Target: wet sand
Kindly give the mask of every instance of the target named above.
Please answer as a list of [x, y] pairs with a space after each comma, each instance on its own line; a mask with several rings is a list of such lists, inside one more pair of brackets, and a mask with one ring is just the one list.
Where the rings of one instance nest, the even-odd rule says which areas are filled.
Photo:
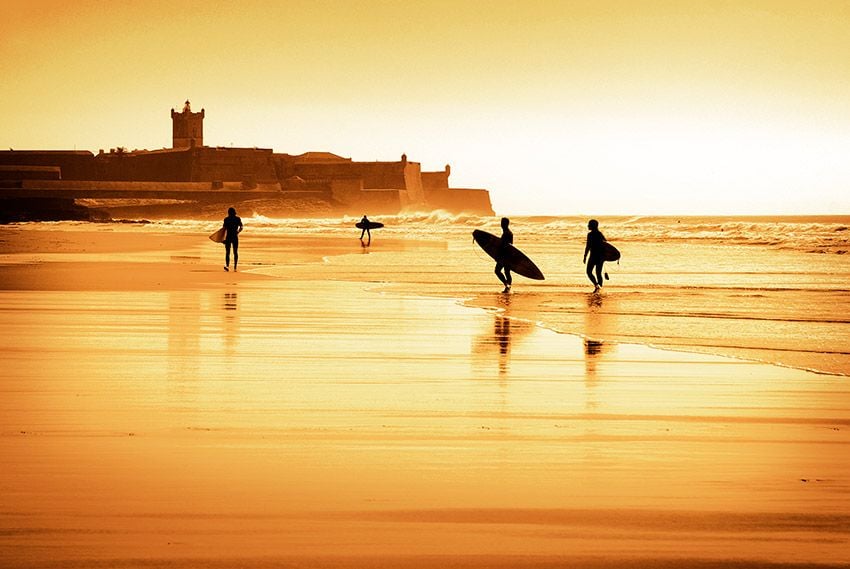
[[220, 252], [195, 239], [155, 241], [149, 235], [45, 232], [45, 245], [19, 229], [0, 229], [0, 319], [5, 369], [0, 388], [0, 567], [838, 567], [850, 564], [850, 386], [846, 379], [733, 359], [594, 341], [555, 333], [502, 313], [461, 306], [454, 300], [388, 292], [349, 273], [341, 281], [339, 268], [320, 259], [349, 251], [349, 241], [281, 239], [265, 244], [295, 266], [277, 279], [257, 263], [236, 274], [220, 270]]

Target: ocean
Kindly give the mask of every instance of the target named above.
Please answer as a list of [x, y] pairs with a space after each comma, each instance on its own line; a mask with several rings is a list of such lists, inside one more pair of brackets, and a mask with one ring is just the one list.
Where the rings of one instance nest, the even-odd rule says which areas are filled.
[[[370, 217], [387, 227], [373, 231], [371, 246], [361, 247], [354, 217], [319, 219], [277, 219], [260, 216], [245, 217], [240, 249], [240, 269], [285, 278], [306, 264], [321, 262], [327, 279], [365, 281], [370, 287], [387, 292], [447, 297], [562, 333], [581, 336], [591, 341], [644, 344], [662, 348], [716, 354], [832, 374], [850, 375], [850, 216], [762, 217], [598, 217], [601, 231], [622, 253], [621, 261], [604, 265], [609, 278], [600, 294], [593, 294], [582, 263], [587, 217], [511, 217], [516, 246], [533, 259], [547, 277], [544, 281], [531, 281], [515, 275], [513, 291], [505, 296], [493, 272], [493, 262], [471, 240], [471, 230], [478, 228], [499, 234], [499, 218], [436, 213]], [[99, 230], [189, 234], [213, 232], [218, 222], [186, 220], [162, 220], [145, 223], [90, 223]], [[339, 243], [334, 254], [312, 259], [306, 244], [304, 258], [279, 255], [274, 241], [284, 236], [335, 238]], [[46, 230], [81, 225], [77, 222], [37, 223]], [[206, 255], [219, 246], [202, 239], [198, 246]]]

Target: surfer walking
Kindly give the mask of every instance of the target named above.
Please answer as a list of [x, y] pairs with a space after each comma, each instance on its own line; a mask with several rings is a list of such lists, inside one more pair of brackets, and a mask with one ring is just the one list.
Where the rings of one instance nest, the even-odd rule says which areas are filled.
[[225, 249], [225, 261], [224, 270], [229, 272], [230, 257], [231, 247], [233, 251], [233, 260], [234, 262], [233, 269], [235, 273], [237, 271], [238, 259], [238, 235], [243, 229], [243, 224], [241, 218], [237, 216], [235, 208], [231, 207], [228, 210], [228, 215], [223, 222], [223, 228], [226, 232], [224, 241]]
[[362, 229], [360, 239], [362, 245], [364, 234], [368, 236], [368, 241], [365, 246], [371, 245], [371, 241], [370, 222], [365, 214], [360, 222]]
[[510, 269], [503, 263], [506, 251], [509, 245], [513, 245], [513, 234], [509, 228], [510, 219], [504, 216], [501, 220], [502, 233], [499, 248], [499, 253], [496, 257], [496, 263], [494, 271], [497, 276], [504, 286], [503, 292], [507, 293], [511, 290], [512, 279]]
[[592, 218], [588, 223], [588, 229], [587, 240], [583, 260], [587, 265], [586, 271], [588, 277], [595, 287], [593, 292], [598, 292], [603, 285], [603, 265], [605, 261], [605, 245], [606, 239], [598, 228], [599, 222]]

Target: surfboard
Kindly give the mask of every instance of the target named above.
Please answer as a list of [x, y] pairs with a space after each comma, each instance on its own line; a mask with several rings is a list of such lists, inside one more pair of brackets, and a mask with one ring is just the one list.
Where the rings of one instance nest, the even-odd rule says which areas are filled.
[[384, 224], [380, 222], [374, 222], [370, 221], [365, 223], [361, 221], [355, 224], [356, 227], [362, 229], [376, 229], [384, 227]]
[[209, 239], [217, 243], [223, 243], [225, 239], [226, 235], [226, 231], [224, 227], [223, 227], [209, 235]]
[[[544, 280], [544, 276], [538, 267], [523, 253], [518, 249], [510, 244], [503, 248], [501, 246], [501, 239], [493, 234], [480, 230], [473, 230], [473, 237], [476, 243], [490, 256], [495, 260], [499, 260], [510, 270], [518, 274], [534, 280]], [[496, 258], [501, 254], [501, 259]]]
[[620, 260], [621, 255], [618, 249], [606, 241], [604, 243], [604, 260], [611, 262]]

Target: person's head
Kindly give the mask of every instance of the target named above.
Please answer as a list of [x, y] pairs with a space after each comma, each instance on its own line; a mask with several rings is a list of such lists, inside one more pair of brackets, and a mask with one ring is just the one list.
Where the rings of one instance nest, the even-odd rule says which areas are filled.
[[501, 220], [501, 225], [502, 229], [507, 229], [510, 223], [509, 218], [505, 217], [504, 216]]
[[597, 230], [599, 224], [597, 220], [593, 219], [590, 219], [588, 223], [588, 229], [592, 231]]
[[236, 216], [236, 212], [235, 208], [231, 207], [228, 210], [228, 216], [232, 216], [230, 217]]

